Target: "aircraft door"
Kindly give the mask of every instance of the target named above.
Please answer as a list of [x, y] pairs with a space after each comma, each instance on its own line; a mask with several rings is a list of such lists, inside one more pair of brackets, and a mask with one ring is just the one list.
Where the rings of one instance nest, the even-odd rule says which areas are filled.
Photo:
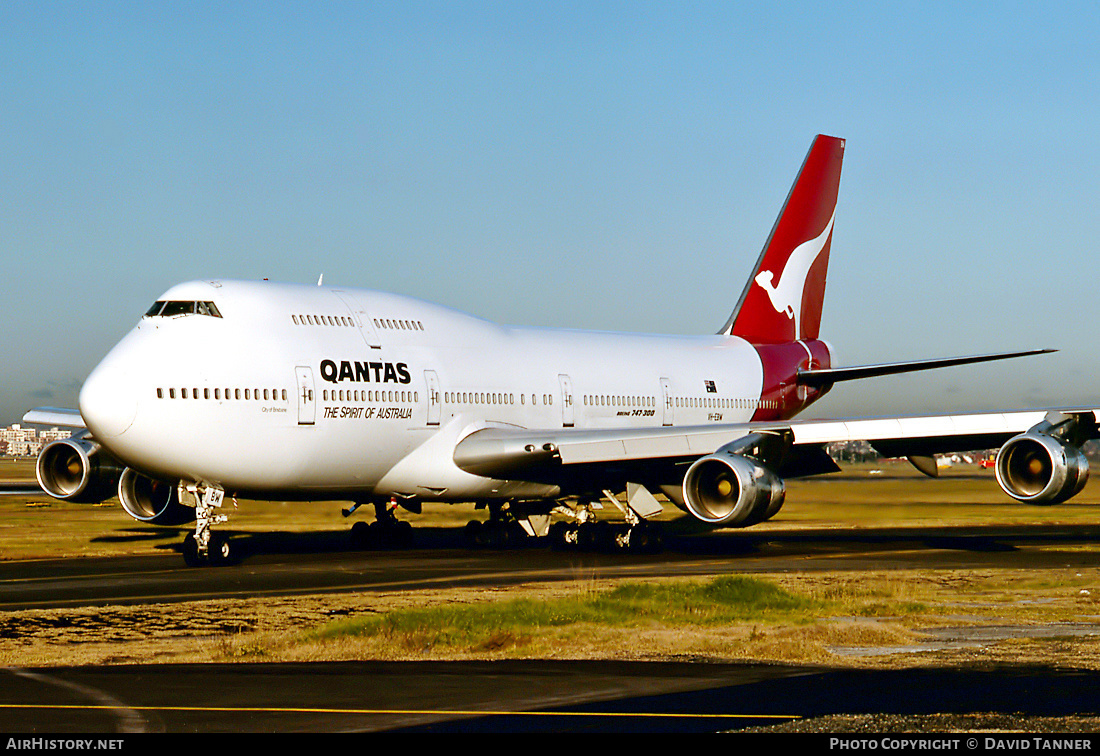
[[298, 425], [313, 425], [315, 421], [316, 404], [313, 375], [311, 367], [305, 366], [298, 366], [295, 370], [296, 376], [298, 415]]
[[432, 370], [425, 370], [424, 373], [427, 386], [427, 426], [438, 426], [440, 423], [441, 411], [441, 397], [439, 380], [436, 372]]
[[674, 418], [673, 408], [674, 410], [673, 397], [669, 378], [662, 377], [660, 380], [661, 388], [661, 394], [663, 406], [663, 426], [672, 426]]
[[352, 316], [353, 320], [365, 342], [374, 349], [380, 349], [382, 345], [376, 330], [374, 329], [370, 315], [357, 301], [353, 301], [346, 292], [334, 290], [335, 294], [347, 307]]
[[563, 427], [573, 427], [575, 420], [575, 409], [573, 399], [573, 394], [571, 380], [568, 375], [561, 374], [558, 376], [561, 389], [562, 401], [562, 415]]

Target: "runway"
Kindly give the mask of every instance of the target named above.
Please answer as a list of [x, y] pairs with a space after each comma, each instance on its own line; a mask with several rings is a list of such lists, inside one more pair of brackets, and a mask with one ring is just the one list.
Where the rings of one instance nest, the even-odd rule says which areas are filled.
[[41, 488], [35, 480], [0, 480], [0, 496], [9, 495], [30, 496], [45, 495]]
[[534, 581], [575, 581], [579, 577], [630, 578], [808, 570], [958, 569], [994, 566], [1030, 569], [1092, 563], [1092, 557], [1079, 548], [1100, 541], [1100, 525], [966, 526], [957, 527], [721, 531], [705, 535], [670, 535], [663, 553], [657, 555], [556, 551], [538, 543], [515, 549], [497, 550], [464, 548], [460, 528], [420, 528], [413, 549], [361, 551], [352, 549], [347, 532], [236, 534], [240, 563], [223, 567], [187, 568], [175, 550], [156, 556], [0, 561], [0, 610], [94, 606], [350, 591], [389, 591], [483, 585], [510, 585]]
[[619, 733], [658, 732], [699, 733], [738, 730], [842, 714], [942, 714], [974, 712], [974, 701], [982, 700], [982, 712], [1004, 714], [1022, 721], [1021, 712], [1056, 717], [1100, 712], [1100, 690], [1096, 677], [1062, 669], [1020, 666], [963, 669], [845, 670], [800, 666], [674, 662], [548, 661], [504, 661], [496, 662], [352, 662], [305, 664], [235, 664], [120, 666], [40, 670], [0, 669], [0, 732], [25, 732], [30, 721], [35, 732], [56, 733], [400, 732]]
[[[991, 712], [1023, 719], [1039, 716], [1100, 716], [1100, 678], [1091, 671], [1051, 665], [979, 665], [942, 669], [865, 670], [778, 664], [726, 664], [707, 662], [544, 661], [374, 662], [124, 665], [0, 670], [0, 731], [65, 733], [230, 732], [712, 732], [797, 723], [830, 714], [913, 714]], [[179, 555], [0, 562], [0, 611], [78, 607], [347, 592], [388, 592], [585, 579], [741, 573], [981, 568], [1032, 571], [1094, 564], [1091, 550], [1080, 548], [1100, 539], [1100, 529], [1092, 526], [965, 526], [956, 527], [782, 530], [670, 536], [661, 555], [554, 551], [541, 544], [501, 551], [463, 548], [457, 529], [419, 530], [416, 549], [354, 551], [343, 533], [236, 535], [243, 555], [238, 565], [197, 569], [184, 567]]]

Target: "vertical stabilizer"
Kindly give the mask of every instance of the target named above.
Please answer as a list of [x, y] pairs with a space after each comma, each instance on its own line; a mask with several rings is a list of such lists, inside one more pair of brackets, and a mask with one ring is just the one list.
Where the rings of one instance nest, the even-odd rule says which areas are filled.
[[815, 139], [737, 305], [721, 333], [741, 337], [753, 343], [776, 343], [818, 338], [828, 263], [844, 148], [844, 139], [819, 135]]

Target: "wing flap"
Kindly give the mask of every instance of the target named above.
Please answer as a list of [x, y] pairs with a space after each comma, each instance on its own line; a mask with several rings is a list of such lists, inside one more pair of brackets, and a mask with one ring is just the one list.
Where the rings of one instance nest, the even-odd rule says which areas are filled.
[[741, 425], [671, 428], [635, 429], [627, 431], [552, 431], [550, 435], [563, 464], [579, 464], [648, 459], [663, 459], [698, 456], [710, 453], [729, 441], [751, 432], [752, 424]]

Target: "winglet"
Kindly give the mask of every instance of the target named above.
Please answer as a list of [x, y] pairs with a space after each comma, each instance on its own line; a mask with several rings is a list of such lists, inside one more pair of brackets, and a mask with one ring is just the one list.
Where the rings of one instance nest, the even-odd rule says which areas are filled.
[[735, 309], [720, 333], [744, 338], [753, 343], [781, 343], [802, 339], [818, 339], [828, 262], [845, 142], [840, 138], [817, 135], [810, 149]]

